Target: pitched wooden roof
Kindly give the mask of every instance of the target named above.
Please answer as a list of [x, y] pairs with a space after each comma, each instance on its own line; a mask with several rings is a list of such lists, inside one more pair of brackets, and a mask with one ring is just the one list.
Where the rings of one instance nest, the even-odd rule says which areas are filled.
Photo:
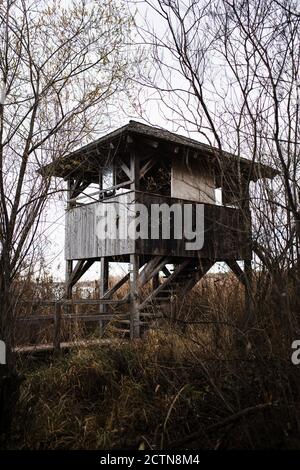
[[[225, 151], [220, 152], [218, 148], [205, 144], [193, 139], [174, 133], [162, 128], [147, 125], [130, 119], [129, 123], [76, 150], [69, 154], [58, 159], [54, 162], [45, 166], [40, 170], [43, 174], [66, 178], [74, 173], [78, 168], [84, 169], [85, 165], [88, 167], [92, 160], [95, 165], [95, 162], [107, 161], [109, 150], [116, 146], [121, 148], [127, 135], [133, 138], [136, 136], [143, 142], [143, 139], [155, 141], [157, 144], [162, 143], [166, 146], [182, 149], [189, 149], [193, 151], [195, 156], [213, 167], [219, 167], [221, 161], [226, 163], [225, 169], [229, 169], [232, 165], [232, 171], [236, 170], [238, 164], [242, 170], [246, 171], [247, 175], [251, 180], [256, 181], [261, 178], [274, 178], [279, 172], [271, 166], [254, 162], [250, 160]], [[174, 158], [177, 156], [173, 150]]]

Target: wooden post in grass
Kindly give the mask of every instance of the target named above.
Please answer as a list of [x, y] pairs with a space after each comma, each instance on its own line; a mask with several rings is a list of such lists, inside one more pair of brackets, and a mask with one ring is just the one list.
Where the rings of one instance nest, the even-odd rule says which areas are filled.
[[[107, 258], [105, 257], [101, 257], [100, 264], [100, 282], [99, 295], [100, 299], [102, 299], [107, 291], [108, 291], [109, 271], [109, 262]], [[100, 302], [99, 310], [100, 314], [104, 314], [108, 313], [108, 306], [105, 304], [101, 304]], [[104, 327], [107, 322], [100, 319], [99, 322], [100, 333], [100, 337], [102, 337], [104, 332]]]
[[54, 351], [58, 351], [60, 350], [61, 336], [61, 305], [60, 301], [55, 303], [54, 322], [54, 338], [53, 343], [54, 347]]

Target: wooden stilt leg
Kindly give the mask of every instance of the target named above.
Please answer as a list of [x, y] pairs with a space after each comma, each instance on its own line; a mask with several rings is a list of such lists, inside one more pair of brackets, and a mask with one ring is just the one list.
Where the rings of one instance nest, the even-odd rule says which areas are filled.
[[[108, 289], [109, 267], [109, 262], [107, 258], [103, 257], [102, 256], [100, 263], [101, 263], [100, 270], [100, 285], [99, 292], [100, 298], [103, 298]], [[108, 306], [104, 304], [100, 304], [99, 309], [100, 313], [104, 314], [108, 312]], [[100, 320], [99, 324], [100, 328], [100, 336], [104, 335], [103, 334], [104, 321]]]
[[[70, 282], [73, 269], [73, 260], [67, 260], [66, 263], [66, 273], [65, 277], [66, 291], [65, 295], [67, 300], [71, 300], [72, 298], [72, 286], [71, 282]], [[66, 306], [66, 313], [70, 313], [71, 311], [71, 306]]]
[[72, 287], [69, 281], [71, 277], [73, 268], [73, 261], [71, 260], [67, 260], [66, 263], [66, 297], [67, 299], [71, 299], [72, 297]]
[[139, 304], [138, 297], [138, 286], [139, 266], [139, 262], [138, 255], [130, 255], [130, 335], [131, 339], [138, 338], [140, 337], [139, 311], [138, 308]]

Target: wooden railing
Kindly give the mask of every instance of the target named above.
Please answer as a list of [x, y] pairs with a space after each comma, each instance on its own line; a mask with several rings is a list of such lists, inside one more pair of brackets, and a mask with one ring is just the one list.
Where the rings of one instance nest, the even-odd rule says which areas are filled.
[[23, 305], [32, 305], [36, 309], [39, 307], [53, 307], [53, 313], [45, 314], [33, 314], [25, 316], [16, 317], [16, 322], [26, 324], [39, 323], [45, 321], [52, 321], [54, 326], [53, 337], [53, 349], [56, 351], [60, 350], [62, 341], [61, 342], [62, 322], [64, 320], [72, 321], [95, 322], [110, 321], [114, 319], [126, 319], [129, 317], [128, 313], [109, 313], [105, 314], [101, 313], [69, 313], [63, 312], [63, 308], [72, 306], [81, 305], [91, 306], [96, 305], [111, 305], [109, 306], [128, 304], [128, 298], [122, 300], [100, 299], [78, 299], [66, 300], [68, 299], [57, 300], [29, 301], [23, 302]]
[[[157, 224], [158, 218], [153, 221], [151, 210], [154, 206], [181, 207], [181, 214], [185, 213], [183, 209], [188, 203], [193, 212], [193, 220], [195, 220], [197, 202], [188, 200], [138, 191], [130, 191], [99, 201], [89, 204], [72, 208], [66, 213], [66, 228], [65, 251], [66, 259], [70, 260], [95, 259], [102, 257], [123, 257], [132, 253], [143, 255], [170, 255], [176, 257], [187, 257], [220, 260], [218, 261], [251, 259], [251, 251], [249, 247], [250, 234], [246, 225], [244, 215], [240, 209], [215, 205], [215, 204], [200, 203], [204, 210], [202, 224], [197, 230], [203, 234], [204, 242], [201, 249], [195, 248], [195, 251], [186, 248], [185, 230], [181, 228], [182, 236], [174, 236], [175, 227], [173, 214], [165, 215], [164, 220], [170, 220], [170, 238], [163, 237], [160, 230], [158, 237], [151, 238], [153, 223]], [[147, 235], [143, 238], [130, 237], [126, 229], [135, 218], [138, 204], [142, 204], [147, 210], [148, 217], [144, 221], [148, 228]], [[101, 233], [101, 227], [107, 227], [107, 233]]]

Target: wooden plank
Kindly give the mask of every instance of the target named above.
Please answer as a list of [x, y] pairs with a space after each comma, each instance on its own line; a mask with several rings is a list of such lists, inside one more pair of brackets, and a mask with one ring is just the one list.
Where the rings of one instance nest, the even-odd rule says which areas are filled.
[[[94, 299], [61, 299], [60, 301], [61, 305], [98, 305], [102, 303], [109, 305], [113, 305], [129, 303], [127, 299], [110, 299], [105, 296], [104, 298]], [[30, 301], [25, 301], [21, 304], [30, 305], [34, 305], [36, 309], [39, 306], [47, 307], [51, 307], [56, 306], [57, 300], [46, 300], [42, 301], [38, 300], [34, 300]], [[47, 315], [32, 315], [32, 317], [37, 318], [42, 318], [42, 319], [47, 317]], [[18, 318], [21, 319], [30, 318], [30, 316], [24, 316]], [[125, 282], [124, 278], [118, 283]], [[129, 277], [129, 274], [124, 277], [127, 278]], [[106, 293], [109, 294], [109, 292]]]
[[34, 323], [42, 321], [53, 321], [54, 319], [54, 314], [48, 315], [33, 315], [18, 317], [14, 320], [17, 322], [32, 323]]
[[146, 175], [148, 171], [150, 171], [157, 162], [158, 161], [157, 158], [152, 158], [141, 168], [140, 173], [140, 178], [142, 178]]
[[[139, 276], [139, 286], [142, 287], [158, 272], [154, 269], [161, 265], [162, 261], [164, 266], [166, 263], [166, 258], [162, 256], [154, 256], [144, 267], [140, 273]], [[160, 267], [159, 270], [161, 269]]]
[[21, 304], [24, 305], [32, 305], [35, 307], [40, 306], [38, 305], [45, 306], [53, 306], [56, 304], [57, 300], [31, 300], [27, 301], [22, 301]]
[[[131, 191], [84, 206], [74, 208], [66, 213], [66, 224], [65, 255], [66, 259], [82, 260], [91, 259], [98, 259], [102, 257], [110, 257], [125, 254], [133, 253], [135, 250], [135, 240], [129, 240], [127, 236], [127, 228], [131, 219], [134, 215], [134, 200], [135, 194]], [[118, 219], [123, 220], [122, 230], [118, 230]], [[107, 228], [106, 232], [103, 224], [106, 224]]]
[[131, 178], [131, 175], [130, 170], [124, 162], [121, 162], [120, 166], [121, 168], [128, 178]]
[[128, 272], [123, 278], [119, 280], [116, 284], [105, 293], [102, 298], [103, 300], [108, 299], [115, 293], [129, 280], [130, 275]]
[[118, 300], [108, 299], [104, 298], [106, 299], [79, 299], [65, 300], [62, 305], [100, 305], [101, 303], [109, 305], [122, 305], [129, 302], [128, 301], [127, 299], [122, 299]]
[[[93, 321], [106, 320], [110, 320], [115, 318], [128, 317], [128, 314], [115, 313], [109, 314], [97, 314], [93, 313], [75, 314], [61, 314], [61, 320], [83, 320], [81, 321], [89, 320]], [[42, 321], [55, 321], [55, 313], [51, 315], [40, 315], [36, 316], [20, 317], [16, 318], [16, 322], [32, 323], [36, 323]]]
[[[60, 342], [60, 349], [66, 349], [76, 347], [87, 347], [96, 345], [103, 346], [108, 346], [116, 344], [119, 344], [125, 340], [119, 339], [96, 339], [94, 340], [81, 340], [69, 342]], [[42, 352], [53, 351], [53, 343], [51, 344], [44, 344], [30, 345], [16, 346], [13, 351], [19, 354], [25, 353], [29, 354]]]
[[125, 318], [125, 319], [129, 317], [129, 313], [119, 314], [98, 314], [92, 313], [90, 314], [66, 314], [62, 315], [61, 319], [64, 320], [68, 320], [89, 321], [94, 321], [98, 322], [100, 320], [107, 321], [116, 319], [121, 319]]

